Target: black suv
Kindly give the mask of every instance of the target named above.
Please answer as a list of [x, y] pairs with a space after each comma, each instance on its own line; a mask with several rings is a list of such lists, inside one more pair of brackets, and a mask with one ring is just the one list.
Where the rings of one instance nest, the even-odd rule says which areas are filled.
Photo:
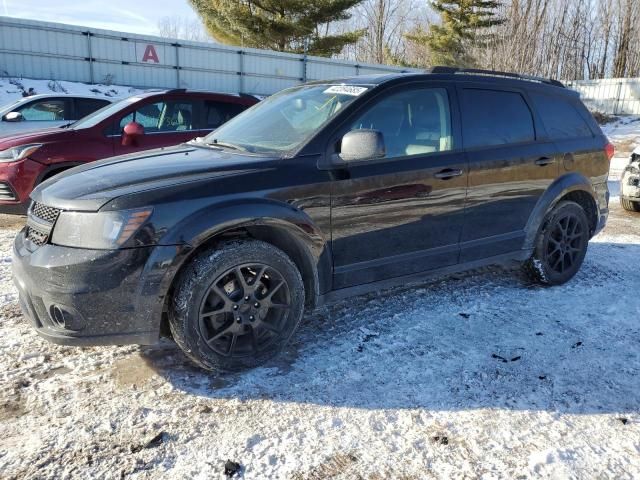
[[80, 166], [41, 184], [34, 190], [27, 225], [15, 240], [13, 267], [23, 309], [41, 335], [54, 342], [75, 345], [154, 343], [162, 333], [170, 334], [187, 355], [203, 367], [229, 369], [257, 365], [278, 351], [293, 334], [306, 309], [349, 296], [486, 264], [520, 260], [533, 279], [547, 285], [561, 284], [574, 276], [583, 261], [589, 239], [605, 226], [608, 210], [607, 176], [613, 149], [577, 95], [556, 81], [503, 73], [437, 67], [424, 74], [394, 74], [309, 83], [282, 91], [239, 115], [204, 138], [179, 146], [128, 155]]

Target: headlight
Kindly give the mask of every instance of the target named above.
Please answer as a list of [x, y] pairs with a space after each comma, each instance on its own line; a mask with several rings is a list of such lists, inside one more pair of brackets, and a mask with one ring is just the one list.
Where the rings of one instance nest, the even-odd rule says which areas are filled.
[[43, 144], [28, 144], [14, 147], [1, 151], [0, 152], [0, 162], [6, 163], [21, 160], [32, 154], [40, 148]]
[[124, 246], [145, 223], [153, 211], [150, 207], [132, 210], [99, 212], [95, 213], [77, 212], [61, 212], [57, 219], [53, 230], [52, 243], [57, 245], [93, 249], [116, 249]]

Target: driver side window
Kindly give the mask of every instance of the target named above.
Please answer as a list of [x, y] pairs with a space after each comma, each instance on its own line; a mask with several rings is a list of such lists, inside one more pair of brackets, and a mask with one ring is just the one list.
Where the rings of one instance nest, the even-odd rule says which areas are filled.
[[451, 150], [453, 146], [449, 100], [446, 89], [440, 88], [421, 88], [392, 94], [378, 102], [357, 118], [352, 124], [350, 130], [365, 129], [373, 129], [381, 132], [384, 139], [386, 151], [386, 158], [393, 158], [417, 155], [424, 155], [436, 152]]
[[62, 99], [46, 99], [33, 102], [24, 106], [18, 110], [26, 121], [61, 121], [68, 120], [69, 116], [67, 111], [65, 108], [65, 101]]
[[138, 109], [130, 113], [121, 119], [119, 125], [119, 131], [122, 132], [124, 126], [133, 121], [141, 124], [144, 128], [146, 133], [190, 131], [194, 129], [193, 120], [193, 104], [190, 102], [159, 102], [151, 104], [143, 105]]

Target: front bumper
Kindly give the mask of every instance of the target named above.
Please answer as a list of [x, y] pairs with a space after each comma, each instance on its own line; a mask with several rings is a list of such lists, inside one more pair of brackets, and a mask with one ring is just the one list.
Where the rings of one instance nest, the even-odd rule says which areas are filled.
[[15, 239], [13, 253], [13, 275], [19, 294], [22, 310], [38, 333], [50, 342], [68, 345], [152, 344], [158, 341], [166, 286], [163, 282], [170, 264], [169, 259], [176, 255], [176, 247], [150, 247], [116, 250], [93, 250], [63, 247], [47, 244], [36, 248], [26, 239], [24, 230]]
[[29, 195], [46, 167], [39, 163], [27, 158], [27, 159], [9, 163], [0, 163], [0, 213], [25, 215], [30, 202]]
[[621, 175], [620, 184], [620, 193], [623, 198], [633, 201], [640, 201], [640, 160], [630, 162]]

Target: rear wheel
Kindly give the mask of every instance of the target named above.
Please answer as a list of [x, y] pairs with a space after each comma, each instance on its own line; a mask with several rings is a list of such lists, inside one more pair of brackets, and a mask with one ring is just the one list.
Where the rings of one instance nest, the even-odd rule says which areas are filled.
[[261, 241], [248, 240], [225, 243], [214, 249], [206, 251], [196, 257], [180, 277], [170, 316], [170, 326], [173, 337], [177, 343], [191, 359], [206, 369], [236, 370], [259, 365], [276, 354], [292, 336], [302, 317], [304, 304], [304, 288], [301, 276], [295, 265], [284, 252], [269, 244]]
[[623, 208], [628, 211], [639, 212], [640, 212], [640, 201], [633, 201], [625, 199], [622, 197], [620, 197], [620, 201]]
[[564, 201], [558, 204], [547, 216], [538, 235], [532, 257], [524, 265], [524, 270], [533, 280], [539, 283], [551, 285], [563, 284], [569, 280], [576, 274], [583, 262], [587, 249], [589, 237], [589, 224], [585, 213], [581, 206], [574, 202]]

